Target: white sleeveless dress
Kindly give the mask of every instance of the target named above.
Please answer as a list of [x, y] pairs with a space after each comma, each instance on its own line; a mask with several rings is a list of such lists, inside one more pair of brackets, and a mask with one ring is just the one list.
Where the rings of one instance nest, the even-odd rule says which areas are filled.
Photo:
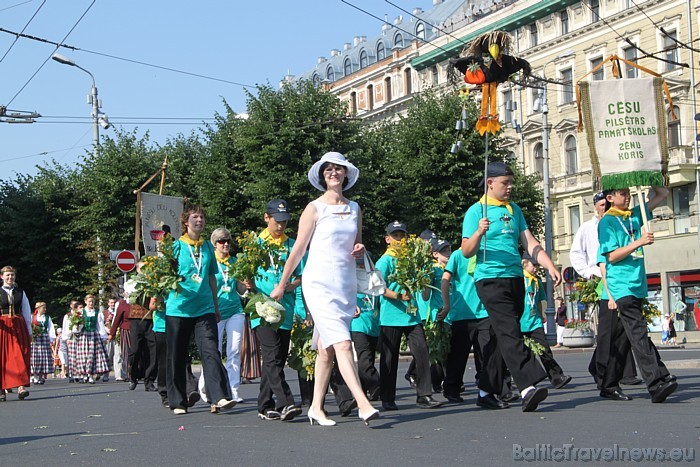
[[355, 259], [351, 254], [356, 240], [359, 209], [357, 203], [350, 201], [348, 205], [328, 205], [317, 200], [312, 202], [318, 212], [318, 218], [310, 243], [307, 262], [303, 270], [302, 283], [303, 296], [314, 320], [314, 331], [312, 346], [316, 350], [320, 336], [324, 348], [336, 343], [351, 339], [350, 327], [356, 308], [357, 283]]

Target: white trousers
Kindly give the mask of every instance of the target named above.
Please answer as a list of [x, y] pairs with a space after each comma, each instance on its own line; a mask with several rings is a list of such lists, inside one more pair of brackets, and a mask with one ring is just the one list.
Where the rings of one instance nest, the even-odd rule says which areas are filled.
[[564, 326], [556, 325], [557, 344], [563, 345], [563, 337], [565, 328]]

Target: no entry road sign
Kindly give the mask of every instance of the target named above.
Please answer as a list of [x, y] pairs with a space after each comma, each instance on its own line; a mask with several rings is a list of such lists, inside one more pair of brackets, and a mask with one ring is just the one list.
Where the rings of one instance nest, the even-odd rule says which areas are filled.
[[124, 250], [117, 254], [115, 259], [116, 265], [118, 269], [125, 273], [132, 271], [136, 266], [136, 257], [132, 251]]

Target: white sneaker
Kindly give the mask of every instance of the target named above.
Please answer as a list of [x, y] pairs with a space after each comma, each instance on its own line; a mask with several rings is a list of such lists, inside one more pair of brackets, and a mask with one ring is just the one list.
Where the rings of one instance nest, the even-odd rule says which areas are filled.
[[238, 403], [234, 400], [228, 400], [224, 398], [224, 399], [219, 400], [217, 404], [215, 405], [222, 409], [227, 409], [232, 408]]
[[178, 415], [187, 414], [187, 410], [182, 408], [176, 408], [174, 409], [173, 410], [173, 414]]

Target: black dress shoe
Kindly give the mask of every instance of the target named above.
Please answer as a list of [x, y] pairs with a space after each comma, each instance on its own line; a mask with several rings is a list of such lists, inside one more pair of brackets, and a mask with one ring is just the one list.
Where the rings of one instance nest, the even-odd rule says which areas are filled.
[[201, 397], [198, 391], [194, 391], [187, 394], [187, 407], [193, 407], [201, 398]]
[[170, 408], [169, 403], [167, 398], [161, 400], [162, 406], [166, 408]]
[[135, 381], [131, 381], [129, 384], [129, 390], [135, 390], [136, 386], [137, 386], [137, 382]]
[[520, 399], [520, 395], [515, 391], [510, 391], [500, 398], [501, 401], [507, 403], [511, 403], [516, 401]]
[[554, 389], [560, 389], [562, 388], [571, 381], [572, 377], [571, 376], [562, 374], [552, 379], [551, 383]]
[[155, 386], [152, 382], [146, 382], [145, 385], [144, 390], [147, 392], [157, 392], [157, 388]]
[[383, 402], [382, 405], [383, 410], [386, 411], [395, 411], [399, 410], [399, 407], [393, 402]]
[[378, 386], [371, 390], [370, 390], [368, 399], [371, 401], [378, 401], [380, 397], [380, 387]]
[[409, 374], [407, 374], [406, 373], [405, 378], [409, 383], [411, 387], [411, 388], [415, 389], [416, 387], [416, 382], [415, 377]]
[[19, 400], [23, 400], [27, 397], [29, 396], [29, 391], [25, 390], [18, 392], [18, 398]]
[[637, 385], [642, 383], [642, 379], [641, 379], [637, 377], [625, 377], [620, 380], [620, 384], [627, 385]]
[[537, 408], [539, 403], [546, 399], [548, 395], [548, 389], [540, 387], [530, 391], [523, 399], [522, 412], [528, 412], [535, 411]]
[[421, 396], [417, 397], [416, 404], [418, 408], [425, 409], [432, 409], [440, 407], [442, 404], [442, 402], [437, 401], [430, 396]]
[[599, 393], [601, 397], [613, 400], [620, 401], [628, 401], [632, 400], [632, 397], [625, 394], [620, 390], [607, 391], [603, 390]]
[[675, 392], [678, 387], [677, 381], [673, 380], [668, 380], [661, 384], [652, 394], [652, 403], [660, 403], [666, 400], [666, 398], [674, 392]]
[[477, 399], [476, 405], [482, 408], [489, 409], [504, 409], [509, 408], [509, 404], [505, 402], [501, 401], [496, 398], [491, 394], [484, 396], [479, 396]]
[[460, 395], [443, 394], [443, 397], [448, 401], [452, 403], [460, 403], [464, 402], [464, 400]]
[[354, 409], [357, 408], [357, 402], [354, 399], [350, 400], [342, 401], [339, 405], [339, 409], [341, 417], [345, 417], [349, 416]]

